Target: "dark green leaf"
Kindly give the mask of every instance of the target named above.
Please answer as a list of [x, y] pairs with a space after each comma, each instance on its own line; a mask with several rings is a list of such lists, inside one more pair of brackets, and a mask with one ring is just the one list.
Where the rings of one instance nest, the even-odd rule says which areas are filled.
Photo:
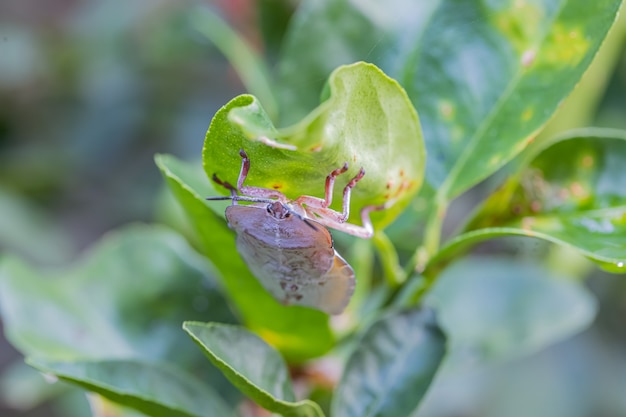
[[626, 174], [626, 132], [598, 129], [585, 129], [572, 132], [558, 140], [538, 155], [529, 157], [527, 165], [512, 177], [496, 192], [490, 197], [466, 228], [467, 232], [450, 241], [438, 256], [448, 254], [477, 241], [508, 234], [537, 237], [574, 248], [613, 271], [626, 272]]
[[317, 404], [307, 400], [295, 403], [295, 397], [286, 365], [279, 353], [254, 334], [239, 326], [225, 325], [214, 323], [204, 323], [186, 322], [183, 327], [203, 350], [216, 367], [218, 367], [235, 386], [260, 405], [271, 411], [285, 416], [302, 417], [322, 417], [323, 413]]
[[411, 415], [424, 396], [445, 354], [445, 337], [434, 321], [430, 311], [412, 310], [388, 315], [377, 322], [365, 333], [356, 350], [349, 359], [340, 384], [334, 396], [332, 407], [332, 417], [403, 417]]
[[585, 288], [563, 277], [559, 277], [534, 264], [507, 259], [476, 257], [457, 262], [441, 274], [427, 301], [437, 309], [441, 324], [449, 337], [452, 363], [469, 359], [471, 363], [497, 359], [504, 359], [512, 356], [531, 353], [583, 330], [592, 322], [596, 311], [596, 302]]
[[[351, 223], [360, 223], [359, 211], [362, 207], [394, 201], [394, 205], [386, 211], [372, 214], [375, 225], [382, 227], [391, 222], [411, 200], [421, 186], [424, 172], [424, 149], [419, 122], [414, 109], [402, 88], [373, 65], [358, 63], [350, 66], [340, 67], [331, 74], [328, 83], [329, 97], [300, 123], [280, 131], [275, 128], [258, 101], [253, 96], [239, 96], [222, 108], [215, 116], [208, 131], [203, 152], [203, 162], [206, 173], [210, 178], [215, 174], [222, 180], [236, 185], [241, 163], [239, 150], [244, 149], [251, 158], [251, 167], [246, 184], [275, 189], [294, 199], [302, 195], [324, 197], [324, 184], [328, 174], [348, 162], [351, 168], [337, 180], [332, 207], [340, 210], [344, 185], [363, 167], [366, 173], [352, 191], [352, 209], [350, 219]], [[274, 140], [274, 147], [261, 141]], [[227, 194], [227, 190], [221, 186], [220, 193]]]
[[258, 16], [260, 29], [264, 40], [265, 53], [271, 58], [275, 58], [278, 53], [285, 33], [291, 18], [294, 12], [295, 4], [291, 2], [280, 0], [260, 0], [258, 3]]
[[170, 188], [187, 213], [202, 243], [204, 252], [221, 273], [223, 285], [240, 313], [244, 322], [253, 330], [261, 335], [291, 359], [300, 360], [321, 355], [332, 347], [334, 338], [328, 326], [328, 316], [320, 312], [308, 308], [283, 306], [270, 295], [250, 272], [236, 251], [235, 242], [235, 234], [228, 228], [222, 214], [227, 203], [211, 202], [205, 201], [205, 197], [217, 194], [198, 166], [197, 170], [169, 156], [159, 155], [156, 160]]
[[278, 94], [282, 110], [290, 122], [299, 118], [315, 106], [324, 79], [336, 66], [362, 60], [373, 62], [404, 86], [420, 115], [428, 152], [427, 180], [444, 200], [455, 197], [495, 171], [522, 150], [575, 85], [591, 61], [615, 19], [621, 0], [543, 0], [532, 2], [497, 2], [444, 0], [435, 2], [353, 2], [346, 0], [310, 0], [304, 2], [296, 14], [287, 35], [280, 70], [281, 75]]
[[233, 412], [226, 407], [221, 399], [203, 383], [188, 375], [171, 368], [129, 360], [50, 362], [30, 361], [31, 365], [42, 371], [101, 395], [119, 404], [130, 407], [153, 417], [181, 417], [234, 416]]

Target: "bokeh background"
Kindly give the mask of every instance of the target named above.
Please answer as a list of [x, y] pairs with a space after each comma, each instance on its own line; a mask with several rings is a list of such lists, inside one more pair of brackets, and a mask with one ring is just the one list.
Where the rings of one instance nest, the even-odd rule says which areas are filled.
[[[1, 0], [0, 5], [0, 252], [16, 253], [38, 266], [51, 267], [67, 264], [104, 233], [128, 222], [158, 222], [170, 217], [173, 208], [152, 157], [156, 152], [170, 153], [188, 160], [199, 160], [205, 133], [214, 113], [231, 98], [246, 91], [223, 55], [204, 37], [188, 25], [186, 2], [171, 0]], [[492, 416], [577, 416], [616, 417], [626, 415], [626, 279], [591, 269], [587, 283], [599, 300], [600, 312], [593, 326], [587, 331], [536, 354], [439, 379], [418, 415], [449, 417]], [[548, 127], [550, 134], [572, 127], [592, 125], [626, 129], [626, 20], [622, 17], [581, 85]], [[272, 63], [290, 14], [297, 6], [296, 0], [224, 0], [207, 2]], [[28, 405], [11, 397], [12, 380], [7, 374], [21, 357], [0, 335], [0, 372], [4, 372], [0, 416], [52, 416], [89, 415], [84, 396], [78, 393], [52, 405], [48, 403], [20, 410], [14, 407]], [[540, 251], [536, 245], [516, 242], [516, 251]], [[466, 213], [465, 200], [456, 205], [454, 213]]]

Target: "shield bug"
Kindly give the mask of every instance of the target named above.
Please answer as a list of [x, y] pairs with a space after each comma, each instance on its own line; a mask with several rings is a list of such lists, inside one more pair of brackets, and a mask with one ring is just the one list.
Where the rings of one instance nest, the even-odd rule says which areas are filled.
[[[272, 295], [283, 304], [309, 306], [331, 314], [340, 314], [346, 307], [354, 291], [355, 279], [353, 268], [334, 250], [332, 237], [326, 226], [360, 237], [369, 239], [373, 234], [373, 229], [369, 216], [370, 211], [385, 209], [386, 205], [364, 207], [361, 211], [362, 227], [348, 222], [351, 190], [365, 174], [363, 168], [348, 182], [343, 191], [342, 213], [329, 208], [332, 201], [333, 190], [336, 177], [348, 170], [348, 163], [332, 171], [327, 177], [325, 187], [325, 197], [301, 196], [295, 200], [290, 200], [280, 192], [272, 189], [243, 185], [250, 168], [250, 160], [244, 150], [240, 150], [242, 164], [236, 187], [213, 176], [214, 181], [231, 191], [231, 196], [210, 197], [206, 200], [232, 200], [232, 205], [228, 206], [225, 213], [229, 226], [237, 235], [236, 244], [238, 251], [252, 272]], [[237, 202], [248, 202], [252, 204], [241, 205]]]

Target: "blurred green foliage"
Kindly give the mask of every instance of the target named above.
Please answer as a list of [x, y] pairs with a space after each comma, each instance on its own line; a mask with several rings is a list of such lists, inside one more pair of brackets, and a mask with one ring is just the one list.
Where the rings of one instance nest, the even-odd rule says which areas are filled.
[[[6, 344], [0, 343], [0, 411], [1, 415], [142, 416], [253, 415], [261, 411], [234, 388], [268, 409], [294, 416], [359, 415], [432, 417], [469, 416], [609, 416], [626, 414], [626, 363], [623, 318], [626, 301], [626, 196], [623, 178], [626, 101], [626, 20], [623, 15], [604, 38], [622, 1], [551, 0], [498, 2], [395, 2], [308, 0], [215, 1], [209, 8], [191, 2], [54, 0], [43, 5], [27, 0], [0, 4], [0, 316], [6, 337], [33, 366], [68, 383], [48, 384]], [[223, 220], [224, 204], [203, 200], [220, 193], [207, 178], [215, 172], [233, 183], [240, 163], [236, 150], [253, 148], [251, 182], [269, 185], [283, 177], [288, 196], [320, 195], [328, 169], [356, 151], [359, 160], [374, 167], [353, 200], [359, 206], [376, 197], [387, 199], [378, 181], [394, 174], [394, 163], [403, 158], [416, 184], [424, 184], [398, 219], [371, 242], [336, 233], [336, 245], [357, 271], [358, 289], [347, 314], [330, 319], [318, 311], [280, 305], [266, 293], [234, 250], [234, 235]], [[419, 114], [390, 105], [389, 89], [367, 84], [395, 78]], [[256, 141], [261, 134], [291, 145], [331, 143], [331, 152], [282, 151]], [[362, 60], [373, 63], [381, 79], [363, 77], [343, 67], [325, 84], [336, 68]], [[200, 346], [195, 346], [180, 326], [188, 320], [242, 323], [245, 327], [187, 323], [185, 329]], [[171, 227], [132, 225], [100, 237], [113, 228], [134, 221], [165, 223]], [[590, 258], [618, 276], [591, 267]], [[535, 236], [563, 245], [557, 246], [520, 236]], [[339, 90], [360, 92], [342, 101]], [[593, 125], [613, 129], [569, 130]], [[398, 217], [400, 204], [382, 223]], [[322, 407], [297, 399], [314, 398]], [[97, 393], [86, 396], [75, 385]], [[431, 387], [446, 348], [448, 353]], [[422, 134], [427, 156], [423, 165]]]

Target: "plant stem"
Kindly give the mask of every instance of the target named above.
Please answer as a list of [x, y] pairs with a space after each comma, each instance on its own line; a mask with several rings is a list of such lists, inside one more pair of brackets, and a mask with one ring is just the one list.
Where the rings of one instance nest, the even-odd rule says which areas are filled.
[[403, 283], [405, 279], [405, 275], [400, 265], [397, 252], [393, 244], [387, 235], [382, 231], [376, 233], [373, 237], [373, 242], [379, 255], [383, 269], [384, 276], [390, 288], [394, 288], [397, 287]]

